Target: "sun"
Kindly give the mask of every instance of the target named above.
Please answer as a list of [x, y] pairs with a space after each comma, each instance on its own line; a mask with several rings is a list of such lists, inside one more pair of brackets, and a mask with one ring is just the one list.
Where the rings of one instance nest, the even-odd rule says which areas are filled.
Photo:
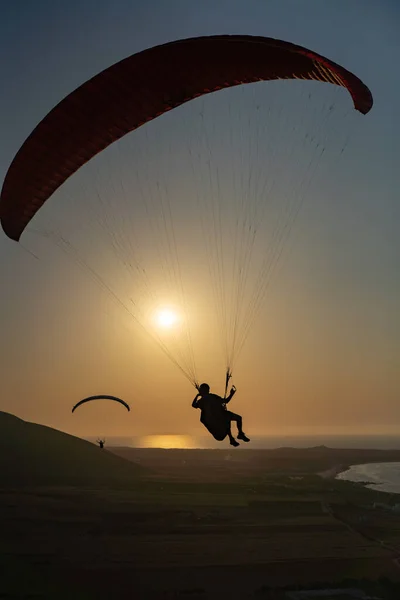
[[176, 325], [179, 319], [178, 314], [174, 311], [170, 309], [164, 308], [166, 309], [159, 309], [156, 313], [155, 317], [155, 321], [159, 328], [164, 329], [170, 329]]

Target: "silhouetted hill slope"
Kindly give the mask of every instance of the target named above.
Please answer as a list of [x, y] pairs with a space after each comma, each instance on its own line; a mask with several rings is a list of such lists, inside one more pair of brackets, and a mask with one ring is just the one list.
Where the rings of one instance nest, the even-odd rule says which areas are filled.
[[98, 486], [129, 485], [146, 472], [144, 468], [98, 447], [84, 440], [45, 426], [26, 422], [10, 414], [0, 411], [0, 487], [11, 486], [59, 485], [66, 486]]

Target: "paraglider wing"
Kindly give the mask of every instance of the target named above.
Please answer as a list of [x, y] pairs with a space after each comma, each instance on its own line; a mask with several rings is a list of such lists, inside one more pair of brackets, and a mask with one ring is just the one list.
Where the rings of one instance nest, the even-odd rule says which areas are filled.
[[369, 89], [354, 75], [335, 63], [303, 47], [270, 38], [234, 35], [193, 38], [176, 41], [142, 51], [113, 65], [83, 84], [64, 99], [40, 122], [18, 151], [6, 175], [0, 198], [0, 221], [6, 236], [18, 241], [25, 228], [43, 204], [65, 180], [99, 152], [128, 133], [168, 111], [199, 96], [234, 86], [262, 81], [281, 79], [298, 79], [322, 81], [346, 88], [351, 95], [356, 109], [365, 115], [371, 109], [373, 101]]
[[72, 408], [72, 413], [80, 406], [85, 403], [96, 400], [102, 399], [106, 399], [118, 402], [119, 403], [126, 407], [129, 412], [130, 408], [128, 404], [123, 400], [117, 397], [109, 395], [94, 395], [81, 400]]

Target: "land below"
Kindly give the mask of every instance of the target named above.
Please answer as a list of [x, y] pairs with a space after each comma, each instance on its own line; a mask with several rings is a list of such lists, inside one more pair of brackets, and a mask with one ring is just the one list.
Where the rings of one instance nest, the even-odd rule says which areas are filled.
[[[189, 598], [193, 600], [213, 598], [286, 598], [289, 587], [341, 586], [350, 581], [379, 588], [380, 598], [399, 598], [400, 592], [384, 592], [381, 583], [386, 578], [394, 587], [400, 580], [400, 514], [390, 509], [400, 498], [334, 478], [336, 473], [352, 463], [400, 461], [400, 451], [342, 450], [325, 448], [261, 450], [242, 449], [200, 450], [173, 450], [114, 448], [102, 450], [86, 442], [51, 429], [52, 440], [65, 435], [57, 447], [60, 458], [60, 472], [55, 476], [57, 461], [51, 447], [39, 455], [40, 464], [33, 461], [29, 443], [30, 470], [22, 469], [21, 444], [17, 461], [12, 450], [14, 442], [26, 434], [22, 430], [13, 436], [8, 435], [8, 464], [2, 451], [2, 473], [7, 463], [10, 472], [16, 464], [19, 468], [1, 479], [0, 488], [0, 598], [97, 599], [128, 599]], [[64, 441], [70, 451], [76, 445], [80, 452], [70, 453], [69, 463], [63, 452]], [[51, 467], [46, 471], [45, 460], [52, 452]], [[96, 471], [96, 479], [90, 477], [90, 468]], [[64, 483], [62, 470], [68, 462]], [[79, 476], [74, 478], [73, 464]]]

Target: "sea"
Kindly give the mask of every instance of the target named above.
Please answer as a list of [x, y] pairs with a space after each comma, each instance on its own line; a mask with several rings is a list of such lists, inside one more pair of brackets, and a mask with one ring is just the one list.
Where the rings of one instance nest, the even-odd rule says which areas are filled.
[[336, 478], [354, 482], [368, 482], [367, 487], [380, 491], [395, 494], [400, 494], [400, 462], [393, 462], [391, 463], [380, 463], [353, 465], [347, 470], [339, 474]]
[[[251, 436], [251, 444], [242, 443], [241, 447], [255, 449], [269, 449], [287, 447], [302, 448], [314, 447], [323, 445], [332, 448], [363, 449], [400, 449], [400, 437], [393, 435], [366, 435], [362, 436], [352, 435], [297, 435], [282, 435], [278, 436]], [[121, 437], [105, 436], [107, 446], [111, 446], [139, 448], [158, 448], [205, 449], [223, 449], [229, 442], [217, 442], [210, 435], [197, 437], [189, 435], [147, 435], [143, 436]], [[97, 437], [85, 437], [90, 441], [95, 442]]]

